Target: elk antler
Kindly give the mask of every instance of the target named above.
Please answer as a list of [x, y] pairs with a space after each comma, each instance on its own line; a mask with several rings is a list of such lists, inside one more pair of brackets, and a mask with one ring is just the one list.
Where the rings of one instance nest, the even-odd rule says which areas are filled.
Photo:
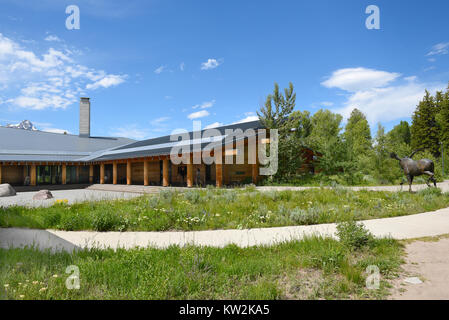
[[411, 160], [415, 154], [425, 149], [424, 147], [422, 148], [420, 148], [412, 152], [412, 153], [409, 157]]

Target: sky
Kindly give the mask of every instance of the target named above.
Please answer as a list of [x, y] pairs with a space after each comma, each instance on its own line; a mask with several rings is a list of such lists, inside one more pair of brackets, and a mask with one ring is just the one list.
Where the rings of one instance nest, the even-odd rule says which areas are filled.
[[[364, 112], [374, 133], [379, 122], [389, 130], [403, 119], [408, 121], [427, 88], [431, 93], [447, 87], [449, 80], [449, 2], [445, 0], [411, 1], [389, 0], [307, 0], [229, 0], [225, 1], [207, 0], [39, 0], [0, 0], [0, 126], [30, 119], [41, 131], [78, 133], [79, 97], [91, 97], [91, 135], [96, 136], [121, 136], [140, 140], [170, 134], [172, 130], [182, 128], [192, 130], [194, 120], [201, 121], [202, 128], [257, 119], [256, 113], [277, 81], [282, 89], [292, 82], [297, 95], [296, 110], [315, 112], [322, 108], [341, 113], [346, 120], [355, 106]], [[380, 29], [368, 29], [366, 8], [372, 4], [379, 8]], [[79, 7], [80, 29], [67, 29], [66, 22], [73, 12], [65, 13], [69, 4]]]

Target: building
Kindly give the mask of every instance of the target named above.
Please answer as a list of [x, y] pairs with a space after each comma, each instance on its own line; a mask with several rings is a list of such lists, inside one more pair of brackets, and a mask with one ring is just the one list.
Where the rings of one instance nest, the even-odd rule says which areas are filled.
[[[0, 127], [0, 183], [7, 183], [14, 185], [85, 184], [97, 183], [104, 184], [122, 184], [176, 186], [187, 186], [212, 184], [218, 186], [233, 184], [256, 182], [260, 177], [257, 162], [252, 164], [248, 163], [248, 140], [250, 136], [244, 137], [245, 151], [244, 164], [225, 164], [225, 157], [237, 157], [237, 149], [225, 150], [225, 131], [239, 129], [243, 131], [250, 129], [257, 130], [262, 128], [259, 121], [237, 124], [215, 128], [221, 136], [213, 145], [221, 147], [222, 164], [189, 163], [176, 165], [170, 161], [170, 151], [175, 143], [167, 136], [140, 141], [123, 138], [91, 137], [90, 132], [90, 98], [80, 98], [80, 112], [79, 135], [60, 134], [11, 128]], [[194, 143], [195, 133], [191, 131], [188, 135], [190, 146]], [[190, 152], [187, 156], [193, 158], [195, 152]], [[231, 141], [234, 147], [239, 139]], [[205, 148], [206, 142], [200, 146]], [[211, 155], [218, 157], [213, 151]]]

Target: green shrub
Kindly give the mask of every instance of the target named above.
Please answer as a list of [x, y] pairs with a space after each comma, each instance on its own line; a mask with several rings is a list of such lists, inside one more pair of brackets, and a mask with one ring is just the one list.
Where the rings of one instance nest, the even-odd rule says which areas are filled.
[[351, 249], [359, 249], [368, 245], [372, 242], [374, 238], [372, 234], [368, 231], [362, 223], [358, 223], [354, 221], [348, 221], [342, 222], [337, 224], [337, 235], [339, 238], [341, 243], [347, 247]]
[[62, 216], [61, 219], [59, 227], [60, 229], [68, 231], [82, 230], [83, 228], [83, 224], [85, 221], [82, 216], [78, 213], [73, 213], [75, 214], [67, 214]]
[[53, 227], [58, 225], [59, 224], [61, 220], [61, 216], [60, 212], [52, 210], [48, 210], [50, 211], [44, 215], [43, 216], [43, 222], [45, 226]]
[[318, 209], [314, 207], [313, 207], [306, 210], [299, 208], [294, 208], [290, 213], [290, 219], [296, 223], [297, 224], [302, 225], [306, 225], [317, 224], [319, 221], [320, 214]]
[[126, 229], [127, 224], [124, 218], [113, 212], [108, 210], [104, 210], [97, 213], [92, 217], [92, 226], [94, 230], [102, 232], [114, 230], [122, 231]]
[[201, 197], [199, 192], [195, 190], [190, 190], [184, 193], [184, 195], [185, 199], [192, 203], [196, 203], [195, 204], [199, 202]]
[[436, 196], [434, 197], [441, 196], [442, 194], [442, 190], [440, 188], [436, 188], [433, 187], [429, 188], [423, 189], [417, 192], [419, 193], [419, 194], [426, 197], [427, 196], [432, 196], [430, 197]]

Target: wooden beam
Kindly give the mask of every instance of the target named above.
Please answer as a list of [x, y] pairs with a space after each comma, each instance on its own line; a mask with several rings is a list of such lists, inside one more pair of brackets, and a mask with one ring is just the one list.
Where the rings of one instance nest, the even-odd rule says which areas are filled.
[[32, 166], [31, 164], [30, 180], [30, 185], [32, 186], [36, 186], [36, 166], [34, 163]]
[[169, 185], [169, 161], [168, 159], [164, 159], [163, 162], [163, 185], [164, 187], [168, 187]]
[[118, 176], [117, 177], [118, 173], [117, 166], [118, 168], [118, 166], [117, 162], [113, 162], [113, 184], [115, 185], [117, 184]]
[[61, 181], [62, 179], [61, 183], [64, 185], [66, 184], [67, 180], [66, 181], [67, 177], [67, 173], [66, 166], [65, 164], [63, 165], [62, 166], [62, 176]]
[[94, 166], [91, 164], [89, 167], [89, 183], [92, 184], [93, 184], [94, 174]]
[[127, 163], [127, 171], [126, 175], [127, 181], [127, 185], [131, 185], [132, 183], [132, 168], [131, 161], [128, 160]]
[[144, 185], [147, 186], [149, 185], [149, 163], [148, 161], [144, 161]]
[[100, 164], [100, 184], [105, 184], [105, 166], [102, 162], [102, 164]]

